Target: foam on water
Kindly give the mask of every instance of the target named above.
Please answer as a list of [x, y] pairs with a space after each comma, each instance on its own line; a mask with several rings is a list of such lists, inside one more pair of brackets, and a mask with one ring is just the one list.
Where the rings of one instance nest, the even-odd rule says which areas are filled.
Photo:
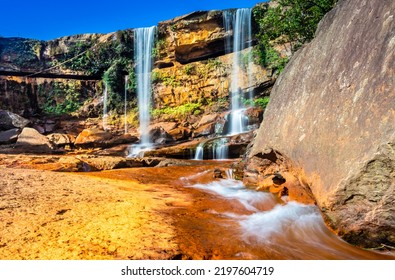
[[[307, 259], [346, 259], [377, 258], [377, 256], [346, 243], [328, 229], [325, 224], [317, 206], [301, 204], [293, 201], [288, 201], [288, 197], [282, 197], [282, 204], [270, 193], [246, 189], [242, 182], [230, 179], [225, 179], [204, 184], [186, 184], [193, 181], [188, 176], [183, 179], [187, 186], [215, 194], [220, 198], [227, 200], [231, 203], [225, 207], [217, 207], [215, 203], [211, 210], [207, 208], [206, 212], [217, 217], [223, 217], [225, 226], [228, 219], [239, 224], [239, 236], [234, 236], [235, 240], [243, 244], [240, 254], [260, 259], [263, 255], [264, 258]], [[235, 206], [233, 207], [234, 202], [245, 209]]]
[[223, 179], [225, 180], [215, 181], [208, 184], [196, 184], [192, 186], [192, 187], [204, 190], [215, 193], [225, 198], [230, 199], [234, 199], [238, 201], [249, 211], [258, 212], [262, 207], [266, 208], [273, 208], [276, 202], [272, 194], [264, 192], [258, 192], [251, 190], [245, 188], [242, 182], [230, 179]]

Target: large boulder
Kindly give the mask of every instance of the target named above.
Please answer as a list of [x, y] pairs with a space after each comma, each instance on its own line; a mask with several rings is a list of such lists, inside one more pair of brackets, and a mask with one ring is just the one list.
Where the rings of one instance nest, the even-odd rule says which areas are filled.
[[123, 144], [131, 144], [137, 141], [139, 139], [135, 136], [130, 134], [117, 135], [113, 135], [109, 132], [98, 129], [93, 128], [91, 129], [85, 129], [79, 134], [75, 140], [74, 145], [80, 148], [105, 148]]
[[30, 121], [18, 115], [8, 111], [2, 110], [0, 110], [0, 131], [4, 131], [16, 128], [23, 128], [27, 125], [28, 125]]
[[53, 147], [47, 137], [41, 134], [36, 130], [32, 128], [25, 127], [22, 131], [18, 137], [18, 139], [15, 145], [16, 150], [19, 151], [27, 153], [49, 153], [53, 152]]
[[109, 141], [112, 137], [111, 133], [102, 130], [96, 129], [84, 129], [77, 137], [74, 143], [76, 147], [86, 148], [101, 147], [105, 146], [105, 143]]
[[341, 236], [349, 242], [362, 246], [395, 245], [395, 101], [395, 0], [341, 0], [333, 10], [327, 14], [320, 24], [314, 40], [297, 52], [275, 84], [269, 105], [249, 156], [248, 174], [254, 174], [254, 171], [265, 165], [257, 176], [258, 181], [262, 179], [265, 172], [293, 172], [302, 186], [310, 188], [328, 224]]

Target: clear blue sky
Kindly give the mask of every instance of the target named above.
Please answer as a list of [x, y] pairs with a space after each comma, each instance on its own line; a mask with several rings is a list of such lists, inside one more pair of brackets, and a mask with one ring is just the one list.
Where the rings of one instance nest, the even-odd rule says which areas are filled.
[[247, 8], [252, 7], [257, 3], [266, 1], [264, 0], [137, 0], [110, 0], [106, 1], [98, 0], [67, 0], [61, 1], [55, 0], [29, 1], [25, 0], [17, 1], [6, 0], [1, 2], [0, 31], [0, 36], [7, 37], [23, 37], [44, 40], [48, 40], [64, 36], [85, 33], [106, 33], [129, 28], [146, 27], [155, 25], [159, 22], [199, 10], [218, 10], [230, 8]]

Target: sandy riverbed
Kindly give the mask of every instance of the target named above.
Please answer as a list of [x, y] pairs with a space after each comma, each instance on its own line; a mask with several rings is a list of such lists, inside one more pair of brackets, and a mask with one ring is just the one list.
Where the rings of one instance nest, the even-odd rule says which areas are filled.
[[171, 220], [165, 215], [159, 214], [171, 203], [175, 204], [184, 202], [182, 194], [173, 192], [169, 194], [169, 189], [163, 186], [144, 185], [133, 181], [99, 178], [80, 174], [60, 173], [45, 171], [18, 169], [0, 168], [0, 259], [168, 259], [178, 255], [178, 248], [174, 239], [175, 235]]

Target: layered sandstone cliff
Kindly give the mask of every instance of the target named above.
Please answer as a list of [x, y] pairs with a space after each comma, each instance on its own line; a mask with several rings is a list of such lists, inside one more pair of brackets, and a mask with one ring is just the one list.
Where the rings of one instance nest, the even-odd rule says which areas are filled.
[[[37, 114], [47, 107], [49, 102], [54, 99], [54, 108], [68, 98], [71, 91], [76, 92], [75, 103], [81, 107], [85, 101], [97, 99], [101, 96], [104, 88], [102, 80], [106, 73], [113, 71], [117, 76], [113, 83], [117, 85], [109, 90], [109, 94], [119, 96], [111, 100], [123, 100], [124, 88], [124, 76], [129, 75], [131, 81], [133, 76], [134, 54], [134, 31], [129, 29], [106, 34], [86, 34], [65, 37], [49, 41], [42, 41], [18, 38], [0, 38], [0, 102], [0, 109], [10, 110], [26, 116]], [[202, 106], [212, 105], [218, 109], [218, 99], [226, 111], [228, 106], [229, 84], [233, 54], [225, 54], [225, 40], [233, 36], [232, 32], [225, 32], [223, 20], [223, 11], [199, 11], [170, 20], [158, 24], [156, 40], [154, 47], [153, 96], [153, 108], [176, 107], [190, 102]], [[247, 82], [241, 84], [241, 88], [246, 94], [252, 91], [257, 95], [271, 87], [275, 79], [271, 72], [254, 63], [252, 79], [254, 83], [248, 87]], [[136, 96], [131, 84], [128, 91], [128, 97]], [[248, 80], [246, 71], [241, 71], [242, 80]]]

